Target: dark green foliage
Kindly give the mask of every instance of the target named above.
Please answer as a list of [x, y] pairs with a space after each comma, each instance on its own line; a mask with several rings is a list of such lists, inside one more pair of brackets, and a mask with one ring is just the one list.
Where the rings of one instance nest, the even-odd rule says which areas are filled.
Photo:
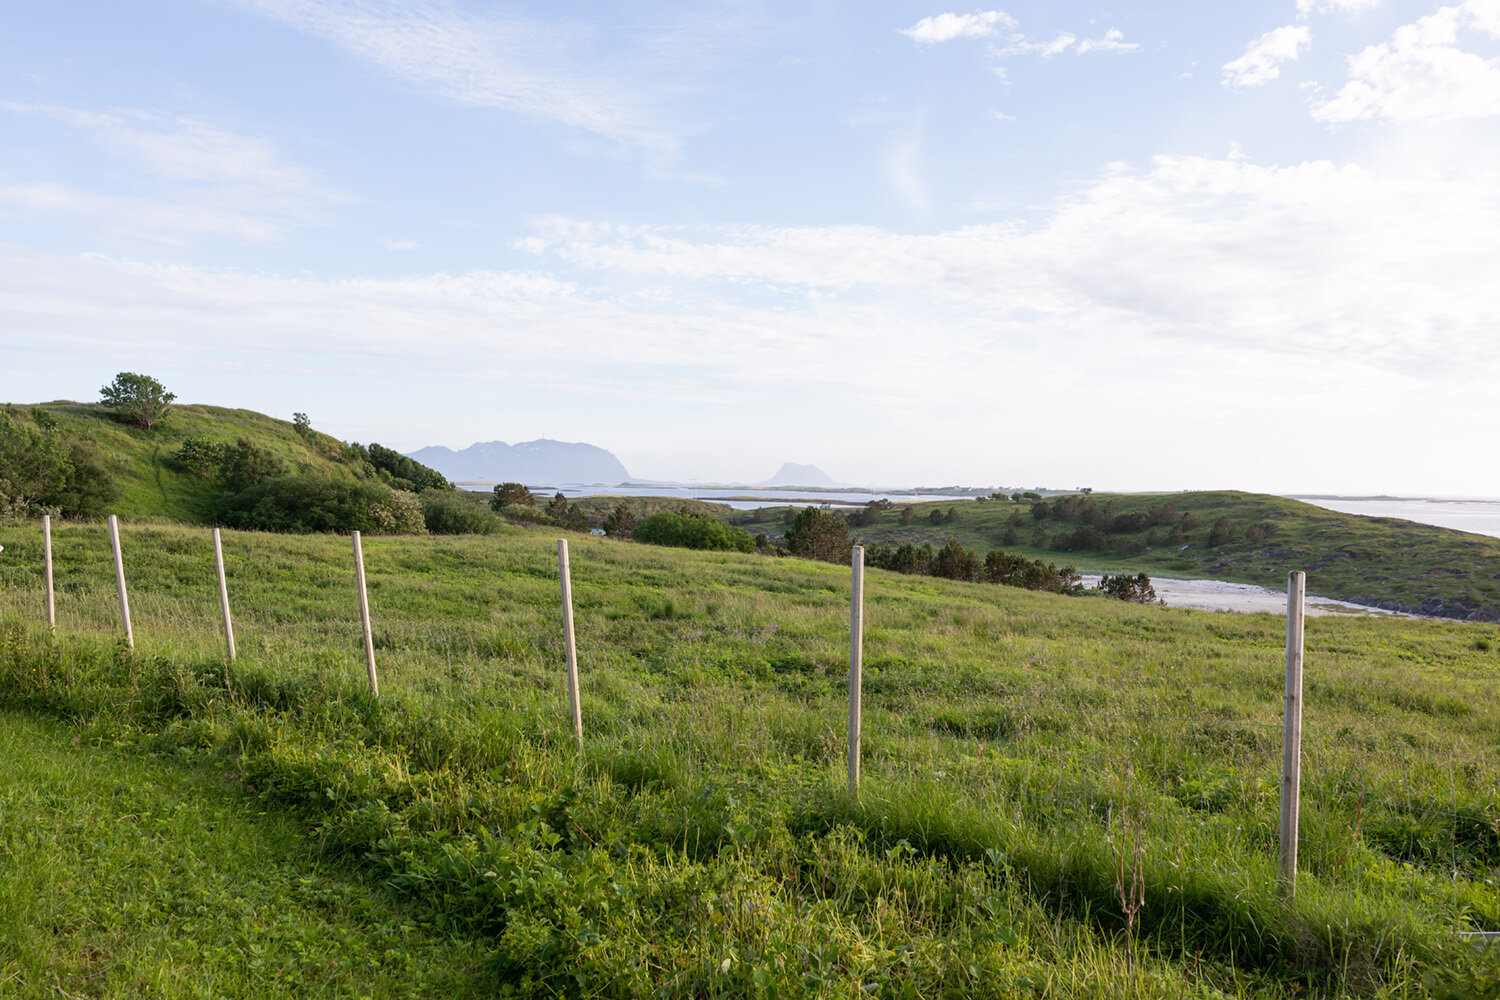
[[68, 472], [67, 453], [62, 440], [7, 412], [0, 412], [0, 515], [12, 512], [24, 512], [64, 486]]
[[310, 430], [310, 421], [306, 413], [302, 412], [295, 412], [293, 416], [293, 425], [294, 429], [299, 435], [305, 439], [308, 437]]
[[637, 541], [659, 545], [705, 550], [722, 550], [753, 552], [756, 548], [754, 540], [745, 530], [726, 524], [710, 515], [670, 512], [662, 512], [645, 519], [634, 529], [632, 537]]
[[376, 443], [371, 443], [366, 450], [369, 462], [381, 477], [395, 488], [420, 493], [429, 490], [448, 490], [452, 488], [444, 476], [436, 471], [400, 453]]
[[866, 564], [874, 567], [912, 575], [931, 575], [934, 553], [929, 543], [917, 546], [907, 542], [893, 549], [879, 546], [867, 548]]
[[356, 530], [371, 532], [381, 530], [380, 507], [390, 507], [392, 491], [382, 484], [368, 481], [336, 480], [314, 475], [299, 475], [265, 479], [220, 499], [217, 509], [218, 519], [228, 527], [287, 532], [346, 532]]
[[558, 491], [546, 507], [546, 513], [556, 524], [569, 530], [580, 531], [585, 531], [589, 529], [588, 516], [576, 505], [570, 504], [564, 494]]
[[1007, 527], [1001, 539], [1003, 545], [1007, 545], [1012, 546], [1018, 544], [1018, 535], [1015, 526]]
[[903, 525], [908, 525], [912, 524], [915, 518], [915, 509], [909, 504], [903, 506], [899, 521]]
[[112, 409], [119, 420], [150, 430], [166, 418], [170, 410], [170, 404], [176, 398], [175, 394], [166, 391], [162, 384], [150, 376], [129, 372], [118, 373], [112, 383], [101, 388], [101, 402]]
[[1051, 514], [1051, 507], [1046, 501], [1040, 501], [1032, 504], [1031, 509], [1031, 513], [1034, 519], [1038, 521], [1044, 520]]
[[851, 512], [848, 517], [848, 524], [857, 527], [878, 523], [883, 513], [894, 506], [889, 499], [883, 498], [881, 499], [868, 501], [863, 507]]
[[622, 501], [603, 521], [603, 529], [608, 537], [630, 537], [636, 525], [636, 517]]
[[1105, 575], [1101, 577], [1098, 588], [1102, 593], [1131, 603], [1155, 603], [1157, 599], [1156, 593], [1148, 575], [1142, 571], [1134, 576], [1123, 574], [1113, 576]]
[[122, 488], [106, 466], [96, 447], [86, 441], [73, 441], [68, 444], [67, 463], [62, 484], [44, 499], [44, 505], [56, 508], [62, 516], [94, 519], [104, 517], [121, 495]]
[[211, 477], [215, 475], [223, 462], [228, 448], [226, 444], [197, 436], [189, 436], [183, 440], [182, 444], [170, 457], [171, 463], [180, 469], [201, 477]]
[[486, 509], [483, 499], [475, 494], [458, 491], [442, 491], [430, 490], [420, 495], [422, 515], [427, 531], [434, 534], [489, 534], [495, 529], [494, 515]]
[[786, 535], [788, 550], [794, 555], [831, 562], [844, 562], [849, 560], [852, 547], [847, 524], [843, 518], [827, 508], [805, 507], [798, 515]]
[[1232, 521], [1227, 517], [1220, 517], [1211, 526], [1208, 538], [1208, 546], [1213, 547], [1218, 547], [1226, 544], [1233, 540], [1236, 534], [1236, 529]]
[[979, 579], [985, 582], [1028, 589], [1074, 595], [1082, 591], [1080, 576], [1072, 566], [1066, 566], [1060, 569], [1053, 564], [1031, 559], [1001, 550], [992, 550], [986, 555]]
[[526, 486], [518, 482], [506, 482], [494, 485], [490, 504], [492, 509], [498, 512], [504, 507], [512, 504], [534, 507], [536, 502], [534, 496]]
[[237, 493], [266, 479], [285, 476], [288, 470], [284, 461], [274, 453], [246, 437], [239, 437], [234, 445], [224, 446], [218, 465], [218, 479], [228, 493]]
[[933, 561], [932, 575], [945, 578], [972, 582], [977, 578], [980, 568], [979, 556], [956, 541], [950, 540], [938, 552]]

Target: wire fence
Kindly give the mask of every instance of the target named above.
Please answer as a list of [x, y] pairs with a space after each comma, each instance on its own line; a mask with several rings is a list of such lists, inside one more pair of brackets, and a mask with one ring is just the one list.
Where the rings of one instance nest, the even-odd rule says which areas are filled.
[[[1262, 884], [1278, 877], [1283, 722], [1268, 700], [1247, 716], [1224, 709], [1186, 713], [1184, 686], [1171, 676], [1056, 658], [1043, 641], [976, 644], [971, 661], [940, 680], [883, 660], [871, 644], [863, 684], [863, 795], [932, 795], [949, 807], [980, 813], [1042, 848], [1081, 838], [1119, 853], [1132, 838], [1182, 870], [1182, 879], [1220, 876], [1237, 884]], [[830, 600], [819, 621], [790, 630], [774, 619], [679, 620], [667, 606], [659, 618], [579, 614], [577, 650], [585, 734], [644, 760], [665, 746], [687, 761], [736, 763], [768, 780], [812, 783], [842, 767], [848, 721], [847, 607]], [[1310, 704], [1303, 733], [1299, 876], [1311, 885], [1400, 899], [1463, 928], [1497, 929], [1496, 880], [1500, 873], [1500, 758], [1412, 731], [1397, 739], [1371, 736], [1346, 725], [1321, 729], [1317, 704]], [[382, 682], [440, 709], [460, 702], [514, 715], [560, 746], [568, 741], [565, 639], [561, 627], [527, 627], [498, 612], [448, 619], [382, 615], [377, 592], [371, 635]], [[239, 656], [286, 672], [357, 678], [364, 652], [349, 566], [341, 569], [342, 594], [258, 602], [230, 596]], [[173, 589], [199, 588], [201, 597], [146, 588], [129, 596], [135, 636], [143, 652], [165, 647], [211, 659], [225, 652], [219, 602], [207, 575]], [[70, 634], [109, 636], [121, 632], [117, 591], [96, 561], [55, 577], [57, 629]], [[0, 568], [0, 619], [43, 620], [44, 574], [8, 559]], [[1462, 718], [1465, 707], [1434, 684], [1415, 707]], [[1383, 681], [1371, 675], [1343, 695], [1379, 703]], [[556, 565], [528, 567], [532, 577], [556, 576]], [[825, 633], [810, 648], [809, 629]]]

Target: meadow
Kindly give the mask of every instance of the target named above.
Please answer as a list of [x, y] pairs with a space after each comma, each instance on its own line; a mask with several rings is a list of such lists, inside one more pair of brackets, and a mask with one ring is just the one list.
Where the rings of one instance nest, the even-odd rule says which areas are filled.
[[[40, 532], [32, 523], [0, 526], [0, 707], [47, 723], [37, 736], [125, 767], [138, 760], [215, 774], [248, 816], [292, 825], [306, 841], [309, 878], [361, 885], [410, 935], [414, 979], [496, 996], [1158, 997], [1424, 997], [1500, 995], [1498, 956], [1463, 942], [1462, 932], [1500, 930], [1500, 709], [1492, 696], [1500, 638], [1494, 625], [1333, 617], [1307, 622], [1301, 872], [1291, 900], [1276, 880], [1284, 621], [1275, 615], [1230, 616], [869, 571], [866, 583], [863, 779], [858, 796], [845, 787], [849, 568], [759, 555], [693, 553], [584, 537], [571, 538], [585, 736], [577, 750], [567, 709], [554, 534], [505, 527], [490, 536], [365, 538], [381, 696], [367, 692], [347, 537], [224, 533], [239, 659], [225, 660], [208, 529], [138, 522], [123, 531], [136, 648], [122, 644], [105, 528], [75, 523], [54, 528], [59, 595], [56, 633], [42, 622]], [[16, 916], [0, 942], [0, 995], [32, 996], [48, 976], [68, 995], [133, 996], [139, 976], [85, 973], [26, 948], [38, 925]], [[303, 995], [398, 995], [401, 987], [304, 976]], [[135, 936], [174, 935], [145, 917], [103, 939], [124, 950]], [[198, 996], [198, 985], [164, 976], [155, 996]], [[305, 971], [314, 960], [287, 950], [282, 964]]]

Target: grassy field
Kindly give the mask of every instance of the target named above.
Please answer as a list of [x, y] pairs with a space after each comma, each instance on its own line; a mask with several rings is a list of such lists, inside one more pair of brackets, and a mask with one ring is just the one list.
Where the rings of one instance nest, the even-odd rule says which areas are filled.
[[[1461, 930], [1500, 929], [1499, 706], [1492, 696], [1500, 643], [1493, 625], [1323, 618], [1308, 622], [1302, 866], [1295, 903], [1275, 888], [1283, 623], [1273, 615], [1229, 616], [872, 572], [866, 586], [864, 785], [856, 798], [844, 787], [849, 570], [800, 560], [688, 553], [586, 538], [571, 542], [586, 724], [583, 750], [574, 749], [567, 713], [553, 538], [513, 528], [486, 537], [365, 539], [382, 697], [365, 692], [347, 538], [225, 534], [241, 659], [224, 664], [207, 530], [138, 523], [124, 534], [137, 646], [120, 646], [105, 529], [81, 524], [58, 528], [59, 630], [41, 627], [36, 526], [0, 526], [0, 706], [60, 721], [111, 768], [140, 751], [224, 777], [245, 812], [293, 822], [309, 841], [308, 878], [357, 878], [426, 939], [462, 942], [454, 967], [477, 996], [1423, 997], [1500, 995], [1500, 968], [1457, 939]], [[36, 920], [9, 924], [0, 968], [14, 969]], [[67, 957], [26, 959], [27, 983], [67, 974]]]
[[[1343, 514], [1298, 501], [1261, 494], [1221, 491], [1168, 494], [1093, 494], [1098, 505], [1114, 503], [1120, 514], [1144, 512], [1167, 502], [1196, 521], [1180, 542], [1171, 542], [1166, 528], [1111, 535], [1109, 551], [1067, 549], [1058, 542], [1078, 526], [1030, 516], [1031, 504], [1000, 500], [916, 503], [912, 523], [903, 525], [899, 506], [882, 513], [877, 523], [853, 530], [859, 540], [870, 545], [933, 544], [936, 548], [952, 538], [980, 552], [998, 548], [1077, 567], [1083, 572], [1145, 572], [1169, 577], [1222, 579], [1284, 589], [1287, 570], [1306, 570], [1310, 589], [1323, 596], [1370, 604], [1390, 601], [1406, 610], [1464, 618], [1475, 608], [1500, 613], [1500, 539], [1396, 519]], [[750, 532], [782, 532], [787, 508], [769, 508], [730, 518]], [[1232, 541], [1215, 547], [1207, 543], [1212, 524], [1227, 517], [1237, 530]], [[931, 524], [930, 514], [952, 509], [957, 518], [944, 524]], [[1261, 525], [1265, 539], [1253, 541], [1249, 528]]]

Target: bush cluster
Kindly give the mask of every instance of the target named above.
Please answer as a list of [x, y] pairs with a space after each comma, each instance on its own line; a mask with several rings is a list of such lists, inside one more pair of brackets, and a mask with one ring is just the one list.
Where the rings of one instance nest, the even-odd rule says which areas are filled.
[[632, 536], [637, 541], [653, 544], [693, 549], [753, 552], [756, 546], [753, 538], [745, 531], [705, 514], [661, 512], [647, 518], [634, 528]]
[[989, 552], [982, 558], [958, 542], [951, 540], [935, 553], [930, 544], [918, 546], [907, 543], [897, 547], [874, 546], [867, 550], [866, 561], [869, 566], [911, 574], [926, 575], [971, 582], [983, 582], [1072, 595], [1082, 593], [1081, 577], [1071, 565], [1059, 568], [1054, 565], [997, 549]]

